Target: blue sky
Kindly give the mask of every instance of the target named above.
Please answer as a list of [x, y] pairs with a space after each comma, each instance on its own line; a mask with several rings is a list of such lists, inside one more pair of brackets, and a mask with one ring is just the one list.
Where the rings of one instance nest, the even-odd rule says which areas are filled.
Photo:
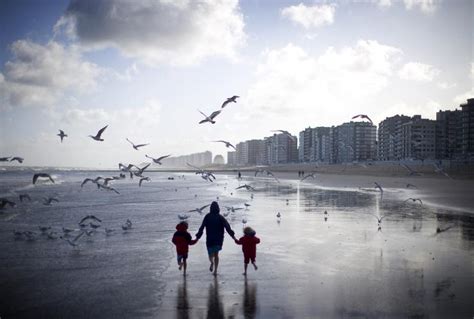
[[[267, 136], [275, 129], [284, 129], [296, 134], [306, 127], [337, 125], [349, 121], [354, 114], [366, 113], [377, 123], [386, 117], [400, 113], [434, 118], [438, 109], [454, 109], [473, 95], [473, 10], [471, 1], [402, 0], [398, 1], [191, 1], [21, 1], [0, 1], [0, 124], [1, 128], [0, 156], [25, 156], [25, 165], [115, 167], [118, 162], [143, 162], [145, 153], [155, 157], [166, 154], [180, 155], [206, 150], [225, 155], [226, 147], [211, 141], [223, 139], [235, 144], [242, 140]], [[238, 103], [227, 106], [214, 124], [197, 125], [202, 118], [197, 109], [207, 113], [217, 110], [225, 98], [239, 94]], [[103, 143], [97, 143], [86, 136], [108, 124]], [[125, 141], [126, 137], [137, 143], [151, 143], [138, 153]], [[59, 128], [70, 135], [61, 145], [57, 136]]]

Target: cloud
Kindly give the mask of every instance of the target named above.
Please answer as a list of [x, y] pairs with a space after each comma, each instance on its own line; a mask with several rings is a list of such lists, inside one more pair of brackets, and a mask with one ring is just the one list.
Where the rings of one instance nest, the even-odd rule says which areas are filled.
[[325, 5], [327, 4], [319, 5], [307, 6], [301, 3], [299, 5], [286, 7], [281, 10], [281, 15], [286, 18], [296, 23], [301, 25], [307, 29], [314, 28], [326, 25], [331, 25], [334, 21], [335, 9], [335, 5]]
[[409, 62], [402, 67], [399, 72], [399, 76], [401, 79], [408, 80], [423, 82], [431, 82], [440, 74], [440, 70], [437, 69], [430, 65], [421, 63], [413, 62]]
[[359, 40], [355, 46], [343, 48], [339, 50], [332, 47], [328, 48], [324, 53], [318, 56], [310, 54], [300, 47], [290, 44], [280, 49], [267, 51], [263, 55], [263, 60], [258, 66], [255, 83], [251, 87], [246, 97], [247, 111], [268, 121], [280, 119], [280, 125], [287, 125], [297, 119], [301, 123], [306, 123], [310, 121], [326, 125], [337, 124], [344, 117], [350, 119], [354, 112], [359, 113], [362, 109], [367, 110], [367, 102], [388, 86], [390, 79], [393, 75], [395, 66], [398, 62], [402, 54], [401, 50], [369, 40]]
[[245, 43], [244, 22], [237, 0], [172, 1], [168, 0], [154, 1], [141, 0], [133, 1], [126, 0], [104, 1], [87, 0], [83, 1], [73, 0], [68, 7], [66, 13], [57, 23], [55, 27], [56, 34], [62, 30], [71, 37], [79, 40], [83, 47], [93, 49], [112, 47], [119, 49], [125, 56], [134, 58], [151, 65], [162, 63], [168, 63], [176, 65], [183, 65], [194, 64], [209, 56], [224, 56], [232, 59], [236, 58], [236, 50]]
[[471, 79], [474, 79], [474, 62], [471, 62], [470, 67], [470, 75]]
[[456, 83], [440, 82], [439, 84], [438, 82], [438, 87], [442, 89], [450, 89], [456, 87], [457, 85]]
[[371, 2], [376, 4], [378, 7], [383, 8], [387, 8], [392, 6], [392, 1], [390, 0], [372, 0]]
[[418, 8], [424, 13], [429, 14], [431, 14], [435, 12], [439, 6], [440, 2], [439, 0], [404, 0], [404, 3], [407, 10], [410, 10]]
[[92, 90], [96, 87], [98, 78], [102, 71], [97, 65], [83, 60], [78, 48], [73, 46], [66, 47], [56, 41], [51, 41], [44, 45], [27, 40], [19, 40], [10, 45], [14, 60], [5, 62], [4, 73], [0, 73], [0, 91], [4, 104], [12, 106], [50, 106], [67, 93], [83, 93]]

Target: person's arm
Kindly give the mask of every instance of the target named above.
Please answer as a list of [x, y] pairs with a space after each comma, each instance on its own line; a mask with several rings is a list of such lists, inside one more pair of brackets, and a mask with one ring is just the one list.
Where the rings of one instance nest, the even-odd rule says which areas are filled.
[[221, 216], [223, 220], [224, 226], [224, 227], [229, 235], [235, 240], [236, 238], [235, 239], [235, 234], [233, 230], [231, 229], [230, 225], [226, 219], [224, 218], [226, 217]]
[[255, 236], [254, 239], [255, 237], [255, 243], [258, 244], [260, 243], [260, 239], [259, 238]]
[[176, 233], [175, 233], [172, 238], [172, 243], [176, 245]]
[[206, 226], [207, 220], [207, 215], [206, 215], [202, 222], [202, 223], [197, 233], [196, 234], [196, 238], [198, 241], [201, 237], [203, 233], [204, 227]]
[[234, 239], [235, 243], [238, 245], [242, 245], [242, 241], [241, 243], [240, 239]]

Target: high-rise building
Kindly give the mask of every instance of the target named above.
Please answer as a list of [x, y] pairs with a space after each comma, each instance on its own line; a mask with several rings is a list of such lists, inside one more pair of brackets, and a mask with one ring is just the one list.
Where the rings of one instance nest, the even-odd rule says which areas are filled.
[[403, 144], [402, 153], [402, 158], [407, 159], [436, 159], [436, 121], [426, 119], [422, 119], [420, 115], [415, 115], [409, 122], [402, 124], [402, 140]]
[[259, 164], [263, 161], [264, 153], [263, 155], [264, 149], [264, 140], [250, 140], [238, 143], [236, 146], [237, 149], [236, 154], [236, 161], [238, 165], [255, 165]]
[[267, 164], [280, 164], [293, 163], [298, 161], [297, 138], [296, 136], [289, 136], [285, 134], [274, 134], [274, 135], [265, 139], [265, 143], [266, 155]]
[[212, 154], [209, 150], [204, 152], [196, 153], [192, 154], [175, 157], [171, 157], [167, 158], [162, 161], [163, 166], [180, 167], [187, 167], [187, 164], [198, 166], [203, 166], [212, 164]]
[[462, 157], [465, 159], [474, 159], [474, 98], [467, 99], [467, 103], [461, 104], [460, 106], [462, 110], [461, 118], [462, 134], [462, 140], [461, 145]]
[[307, 162], [311, 161], [311, 155], [313, 152], [313, 134], [314, 130], [310, 127], [309, 127], [299, 133], [299, 139], [298, 158], [299, 162]]
[[436, 153], [435, 155], [436, 159], [451, 159], [460, 158], [462, 153], [462, 110], [446, 111], [441, 111], [436, 113]]
[[227, 165], [237, 165], [236, 156], [236, 151], [231, 151], [227, 152]]
[[312, 143], [310, 161], [315, 162], [324, 162], [329, 163], [331, 162], [332, 144], [332, 140], [330, 137], [330, 132], [331, 128], [327, 127], [317, 127], [312, 130]]
[[333, 156], [336, 163], [344, 163], [356, 161], [361, 161], [376, 160], [376, 128], [373, 124], [366, 122], [349, 122], [338, 126], [333, 129]]
[[402, 151], [403, 147], [402, 138], [402, 125], [410, 121], [411, 119], [410, 117], [402, 115], [394, 115], [396, 116], [389, 117], [379, 123], [378, 134], [378, 160], [384, 161], [393, 160], [398, 160], [402, 158]]

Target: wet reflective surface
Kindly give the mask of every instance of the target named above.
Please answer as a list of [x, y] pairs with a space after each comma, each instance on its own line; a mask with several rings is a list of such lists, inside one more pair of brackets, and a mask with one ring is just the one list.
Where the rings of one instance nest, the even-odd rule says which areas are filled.
[[[454, 318], [472, 316], [474, 218], [471, 214], [432, 207], [404, 200], [417, 194], [407, 190], [386, 189], [383, 195], [370, 189], [346, 188], [325, 188], [283, 180], [279, 183], [264, 179], [247, 178], [239, 182], [233, 177], [219, 176], [215, 184], [206, 183], [198, 175], [186, 174], [184, 179], [175, 174], [150, 173], [151, 182], [138, 187], [138, 180], [117, 181], [113, 186], [121, 195], [97, 190], [94, 185], [86, 184], [81, 190], [80, 183], [85, 178], [108, 174], [92, 172], [54, 172], [57, 184], [30, 186], [32, 172], [2, 172], [0, 178], [0, 192], [2, 196], [19, 202], [12, 190], [29, 193], [34, 201], [18, 204], [16, 208], [6, 208], [0, 214], [0, 316], [5, 317], [85, 317], [238, 318], [340, 318], [344, 317], [387, 318], [411, 317]], [[241, 250], [227, 235], [222, 249], [218, 276], [214, 278], [209, 271], [204, 237], [190, 249], [187, 278], [177, 268], [175, 250], [170, 241], [178, 220], [177, 215], [207, 204], [217, 197], [221, 206], [221, 212], [226, 212], [225, 206], [244, 207], [244, 203], [250, 204], [249, 208], [229, 212], [228, 219], [239, 238], [242, 233], [242, 218], [255, 229], [262, 242], [257, 248], [257, 272], [250, 265], [247, 278], [243, 276], [243, 258]], [[54, 232], [61, 233], [61, 227], [78, 228], [78, 221], [88, 213], [102, 218], [102, 227], [82, 240], [76, 249], [60, 239], [49, 239], [38, 230], [39, 225], [51, 226]], [[189, 230], [194, 237], [204, 215], [189, 213]], [[13, 229], [36, 231], [36, 239], [14, 238]], [[55, 196], [61, 201], [50, 206], [42, 205], [44, 196]], [[256, 188], [252, 200], [250, 191], [234, 189], [245, 182]], [[121, 226], [128, 217], [134, 223], [130, 231], [122, 231]], [[116, 229], [112, 235], [105, 236], [104, 227]], [[176, 180], [166, 180], [172, 174]]]

